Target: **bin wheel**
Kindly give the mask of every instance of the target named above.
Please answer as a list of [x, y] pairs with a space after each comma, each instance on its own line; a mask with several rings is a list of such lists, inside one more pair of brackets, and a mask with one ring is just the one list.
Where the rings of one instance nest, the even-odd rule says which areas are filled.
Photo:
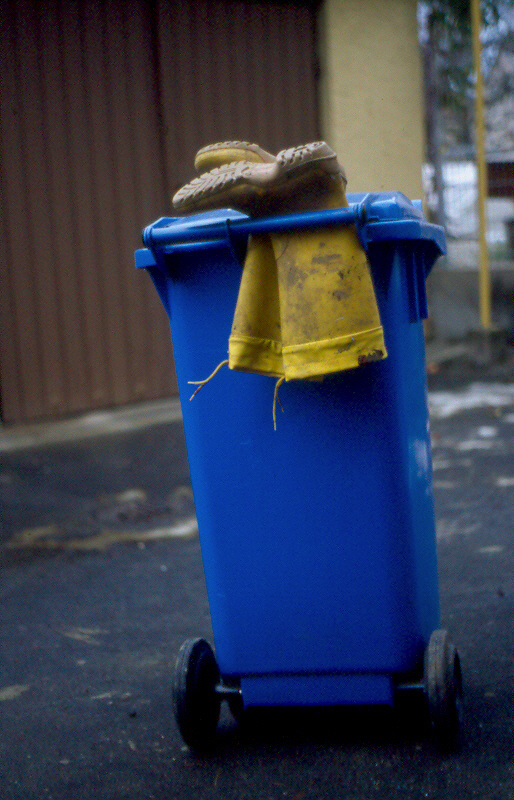
[[175, 718], [182, 737], [187, 745], [195, 750], [207, 749], [213, 744], [220, 712], [220, 698], [215, 690], [221, 678], [214, 654], [208, 642], [200, 638], [193, 638], [185, 641], [181, 647], [176, 660], [173, 689], [173, 699]]
[[436, 630], [431, 635], [425, 656], [425, 690], [428, 703], [429, 718], [436, 741], [440, 749], [446, 751], [451, 751], [457, 746], [462, 718], [463, 704], [462, 677], [459, 655], [446, 630]]

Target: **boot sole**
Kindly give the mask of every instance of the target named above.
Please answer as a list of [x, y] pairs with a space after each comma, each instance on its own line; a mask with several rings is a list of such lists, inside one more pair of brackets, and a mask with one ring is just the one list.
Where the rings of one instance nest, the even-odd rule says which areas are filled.
[[173, 197], [173, 204], [177, 210], [184, 211], [236, 203], [241, 207], [258, 201], [265, 194], [271, 197], [279, 195], [286, 185], [288, 192], [298, 184], [307, 183], [317, 177], [338, 176], [346, 186], [346, 176], [334, 152], [322, 141], [280, 151], [272, 163], [255, 163], [245, 160], [225, 164], [199, 176], [179, 190]]

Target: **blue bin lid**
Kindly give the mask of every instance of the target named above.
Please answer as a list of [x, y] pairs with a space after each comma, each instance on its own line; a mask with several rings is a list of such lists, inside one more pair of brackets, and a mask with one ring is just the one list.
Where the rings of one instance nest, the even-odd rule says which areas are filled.
[[[143, 242], [158, 261], [160, 256], [186, 250], [209, 249], [216, 246], [232, 246], [251, 235], [334, 225], [355, 224], [362, 244], [366, 250], [381, 243], [408, 241], [421, 243], [430, 249], [429, 269], [438, 257], [446, 253], [445, 233], [442, 227], [426, 222], [419, 200], [413, 202], [399, 192], [382, 192], [384, 193], [348, 194], [349, 207], [345, 208], [281, 215], [255, 219], [232, 209], [221, 209], [183, 217], [161, 218], [145, 229], [143, 235]], [[141, 250], [136, 255], [136, 265], [143, 268], [148, 267], [149, 252]]]

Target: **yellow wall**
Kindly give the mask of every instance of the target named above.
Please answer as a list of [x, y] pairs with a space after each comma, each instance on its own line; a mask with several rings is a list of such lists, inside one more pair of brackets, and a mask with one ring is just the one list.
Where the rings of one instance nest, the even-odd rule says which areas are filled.
[[325, 0], [321, 15], [321, 69], [322, 129], [323, 137], [337, 153], [348, 177], [347, 192], [398, 190], [413, 199], [422, 198], [421, 168], [423, 156], [423, 114], [421, 64], [417, 37], [416, 0]]

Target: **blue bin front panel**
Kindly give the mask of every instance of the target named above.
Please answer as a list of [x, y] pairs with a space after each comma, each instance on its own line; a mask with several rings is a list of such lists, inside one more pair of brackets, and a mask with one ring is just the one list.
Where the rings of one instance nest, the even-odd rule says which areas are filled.
[[410, 323], [406, 252], [388, 244], [373, 250], [371, 258], [389, 355], [384, 361], [326, 378], [321, 382], [290, 382], [281, 386], [276, 432], [271, 419], [275, 379], [230, 371], [226, 366], [190, 401], [193, 388], [187, 382], [206, 378], [225, 357], [242, 270], [228, 247], [171, 255], [166, 262], [172, 276], [167, 285], [174, 351], [217, 657], [223, 676], [324, 673], [392, 673], [406, 671], [418, 666], [430, 634], [438, 624], [438, 594], [422, 323]]

